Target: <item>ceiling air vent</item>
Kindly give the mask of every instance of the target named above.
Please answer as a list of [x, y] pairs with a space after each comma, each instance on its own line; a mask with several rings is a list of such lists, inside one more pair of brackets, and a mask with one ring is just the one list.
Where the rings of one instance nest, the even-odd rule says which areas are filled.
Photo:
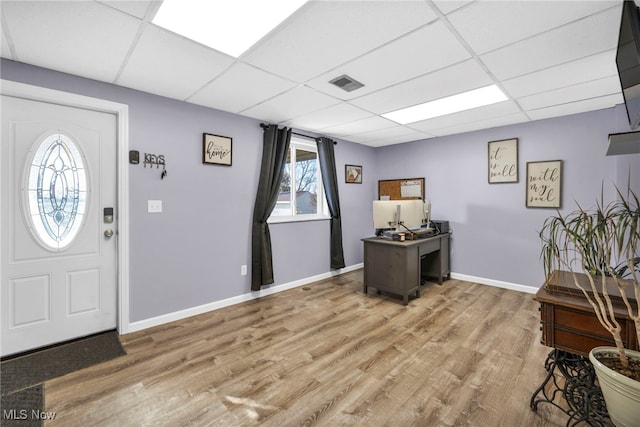
[[357, 81], [351, 77], [345, 74], [335, 78], [328, 83], [330, 83], [348, 92], [358, 89], [364, 86], [363, 84]]

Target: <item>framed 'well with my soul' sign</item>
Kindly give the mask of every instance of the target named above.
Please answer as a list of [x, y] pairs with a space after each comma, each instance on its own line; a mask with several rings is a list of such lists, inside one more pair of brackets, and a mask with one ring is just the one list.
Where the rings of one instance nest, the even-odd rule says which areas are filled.
[[204, 164], [211, 164], [232, 166], [232, 138], [228, 137], [204, 133], [203, 136], [203, 145], [202, 149], [203, 161]]
[[555, 208], [561, 208], [562, 160], [554, 160], [552, 161], [547, 161], [527, 162], [526, 202], [526, 207]]

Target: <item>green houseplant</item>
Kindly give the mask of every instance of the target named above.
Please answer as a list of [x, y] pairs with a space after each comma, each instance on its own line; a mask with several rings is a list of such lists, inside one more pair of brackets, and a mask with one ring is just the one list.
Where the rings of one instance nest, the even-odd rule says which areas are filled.
[[[611, 289], [617, 289], [619, 296], [635, 326], [636, 337], [640, 337], [640, 256], [638, 246], [640, 239], [640, 206], [638, 196], [629, 188], [626, 195], [616, 189], [618, 199], [605, 205], [603, 189], [595, 208], [587, 210], [578, 205], [577, 209], [565, 215], [556, 210], [556, 214], [546, 219], [539, 234], [543, 244], [541, 255], [547, 284], [555, 271], [565, 271], [590, 304], [599, 322], [613, 337], [615, 347], [593, 349], [589, 356], [594, 365], [612, 420], [618, 425], [640, 425], [640, 400], [633, 403], [614, 403], [611, 394], [636, 395], [640, 399], [640, 379], [638, 369], [640, 353], [625, 349], [621, 335], [621, 326], [615, 316]], [[603, 352], [616, 355], [618, 375], [614, 372], [611, 377], [629, 376], [632, 388], [637, 387], [636, 391], [628, 391], [629, 384], [612, 385], [613, 391], [604, 389], [610, 385], [611, 380], [600, 376], [601, 356], [595, 356]], [[630, 414], [617, 414], [619, 407], [635, 410]]]

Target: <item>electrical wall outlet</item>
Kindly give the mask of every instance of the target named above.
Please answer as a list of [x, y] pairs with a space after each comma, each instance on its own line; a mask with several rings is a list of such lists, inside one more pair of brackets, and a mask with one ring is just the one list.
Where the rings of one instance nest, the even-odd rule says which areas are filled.
[[148, 213], [161, 213], [162, 211], [162, 200], [148, 200]]
[[247, 275], [247, 265], [241, 265], [241, 275], [243, 276]]

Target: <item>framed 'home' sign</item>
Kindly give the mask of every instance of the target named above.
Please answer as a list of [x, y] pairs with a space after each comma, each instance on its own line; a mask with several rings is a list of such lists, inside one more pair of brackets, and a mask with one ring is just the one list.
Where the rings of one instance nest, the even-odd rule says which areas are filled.
[[518, 138], [488, 142], [488, 181], [490, 184], [495, 183], [514, 183], [518, 182]]
[[202, 152], [203, 164], [210, 164], [231, 166], [232, 162], [232, 138], [207, 133], [203, 133], [203, 143]]

